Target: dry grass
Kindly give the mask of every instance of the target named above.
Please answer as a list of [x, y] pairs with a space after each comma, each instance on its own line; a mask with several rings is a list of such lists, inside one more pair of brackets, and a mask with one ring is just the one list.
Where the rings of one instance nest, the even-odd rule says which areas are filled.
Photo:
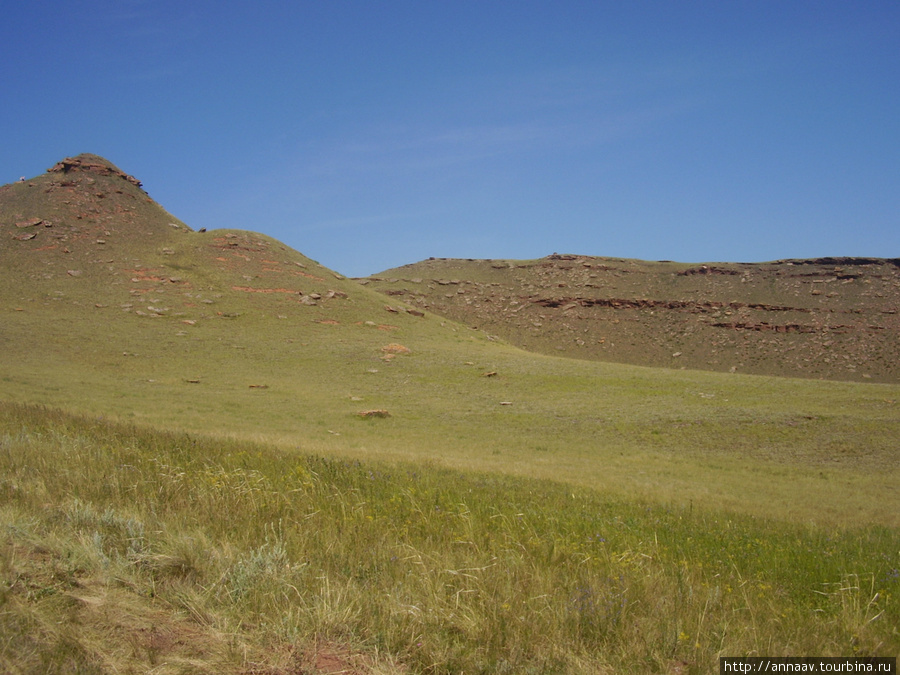
[[[597, 490], [678, 505], [721, 506], [763, 516], [842, 524], [878, 522], [897, 526], [900, 511], [894, 487], [900, 477], [898, 387], [889, 385], [823, 382], [682, 371], [665, 371], [577, 361], [529, 354], [485, 339], [483, 335], [432, 319], [387, 334], [366, 324], [325, 326], [298, 318], [292, 323], [250, 313], [234, 320], [220, 318], [192, 328], [190, 335], [178, 337], [182, 324], [125, 315], [107, 324], [66, 312], [71, 322], [57, 324], [52, 308], [4, 314], [8, 357], [0, 377], [0, 398], [85, 412], [144, 425], [274, 443], [291, 450], [365, 459], [430, 461], [465, 470], [493, 471], [562, 481]], [[394, 341], [411, 350], [385, 363], [382, 348]], [[390, 418], [359, 420], [363, 410], [386, 410]]]
[[77, 663], [82, 672], [136, 672], [153, 667], [162, 672], [316, 672], [313, 667], [337, 658], [361, 672], [708, 672], [719, 655], [751, 654], [892, 655], [900, 649], [898, 594], [898, 535], [896, 529], [809, 527], [715, 511], [612, 499], [550, 482], [458, 473], [429, 466], [349, 462], [291, 455], [265, 447], [178, 434], [160, 434], [4, 404], [0, 450], [3, 535], [3, 667], [12, 672], [62, 672]]
[[825, 259], [763, 263], [722, 263], [698, 264], [555, 255], [537, 260], [491, 261], [487, 260], [432, 259], [379, 273], [365, 281], [391, 297], [488, 331], [529, 350], [568, 357], [651, 366], [840, 380], [900, 382], [900, 320], [900, 259]]

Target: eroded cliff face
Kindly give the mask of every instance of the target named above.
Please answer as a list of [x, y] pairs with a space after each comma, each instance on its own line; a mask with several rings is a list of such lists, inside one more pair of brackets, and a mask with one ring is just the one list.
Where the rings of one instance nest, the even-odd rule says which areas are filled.
[[708, 369], [774, 375], [853, 380], [900, 382], [900, 259], [838, 257], [754, 263], [679, 264], [555, 254], [535, 261], [494, 261], [433, 259], [388, 271], [367, 280], [382, 292], [496, 335], [524, 348], [546, 353], [653, 366]]

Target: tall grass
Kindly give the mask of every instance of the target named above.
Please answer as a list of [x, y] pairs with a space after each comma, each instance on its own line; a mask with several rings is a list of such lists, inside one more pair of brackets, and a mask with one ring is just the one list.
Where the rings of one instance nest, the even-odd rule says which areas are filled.
[[[549, 482], [456, 472], [427, 465], [381, 464], [297, 456], [261, 445], [146, 430], [4, 403], [0, 407], [0, 636], [0, 669], [9, 672], [207, 672], [316, 672], [308, 654], [319, 645], [336, 645], [359, 657], [356, 668], [373, 672], [495, 673], [710, 672], [721, 655], [896, 655], [900, 649], [900, 534], [891, 528], [823, 529], [710, 511], [622, 500]], [[171, 640], [149, 639], [147, 625], [164, 626]], [[134, 625], [136, 615], [147, 619], [144, 632]]]

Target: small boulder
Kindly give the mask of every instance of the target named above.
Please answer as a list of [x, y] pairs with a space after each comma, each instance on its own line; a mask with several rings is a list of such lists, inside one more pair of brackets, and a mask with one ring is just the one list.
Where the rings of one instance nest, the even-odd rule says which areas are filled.
[[24, 228], [33, 227], [39, 225], [44, 222], [42, 218], [32, 218], [24, 221], [20, 221], [15, 223], [17, 228]]
[[384, 409], [372, 409], [368, 410], [360, 411], [357, 415], [363, 419], [378, 418], [386, 418], [391, 417], [390, 413]]
[[410, 349], [400, 344], [396, 343], [391, 343], [382, 347], [382, 352], [389, 354], [407, 354], [412, 353]]

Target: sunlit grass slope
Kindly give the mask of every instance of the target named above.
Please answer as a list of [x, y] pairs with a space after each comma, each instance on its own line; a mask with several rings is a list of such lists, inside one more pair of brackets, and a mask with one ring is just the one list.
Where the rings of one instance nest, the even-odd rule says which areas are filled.
[[900, 649], [900, 539], [895, 528], [812, 526], [744, 516], [720, 509], [628, 499], [548, 481], [445, 469], [431, 464], [338, 460], [243, 442], [114, 424], [4, 403], [0, 411], [0, 664], [3, 672], [81, 673], [412, 673], [705, 673], [717, 670], [719, 655], [896, 655]]
[[[843, 383], [655, 369], [572, 360], [528, 353], [429, 313], [419, 316], [402, 303], [342, 277], [272, 239], [243, 231], [193, 232], [162, 209], [112, 165], [94, 156], [82, 156], [80, 168], [54, 172], [2, 189], [0, 196], [0, 348], [0, 399], [41, 404], [159, 427], [271, 442], [290, 450], [359, 458], [424, 460], [450, 467], [557, 480], [611, 494], [630, 496], [679, 507], [696, 504], [803, 522], [899, 525], [900, 386], [865, 383]], [[359, 412], [384, 409], [391, 417], [362, 419]]]
[[[218, 318], [187, 327], [176, 319], [113, 315], [108, 323], [56, 318], [54, 307], [4, 312], [4, 359], [0, 395], [7, 400], [41, 403], [161, 427], [268, 441], [302, 452], [320, 452], [354, 457], [436, 461], [449, 467], [549, 478], [622, 495], [634, 495], [680, 506], [691, 503], [721, 506], [785, 519], [897, 525], [900, 421], [898, 387], [644, 369], [537, 356], [486, 340], [482, 335], [425, 318], [416, 326], [385, 330], [362, 324], [336, 325], [255, 315], [252, 308], [234, 319]], [[359, 413], [369, 409], [387, 410], [390, 418], [361, 420]], [[392, 345], [402, 345], [410, 352], [395, 354]]]

